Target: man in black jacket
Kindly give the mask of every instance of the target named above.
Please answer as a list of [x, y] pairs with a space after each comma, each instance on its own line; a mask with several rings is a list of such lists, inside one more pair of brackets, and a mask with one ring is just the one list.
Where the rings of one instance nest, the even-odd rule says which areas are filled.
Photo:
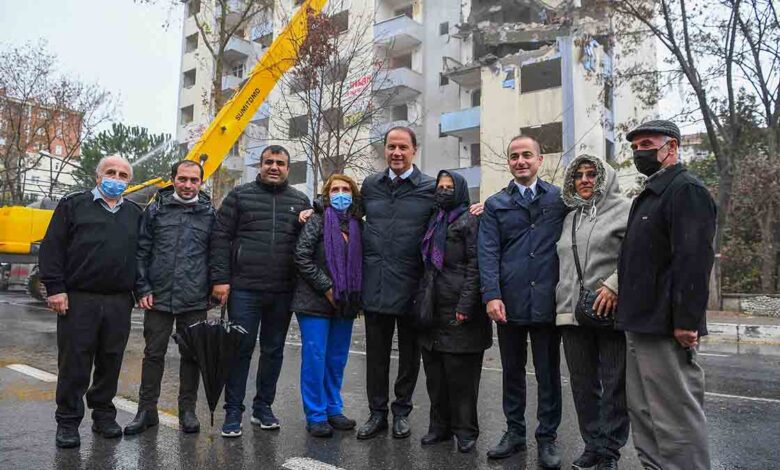
[[47, 289], [49, 306], [57, 313], [58, 377], [56, 396], [57, 409], [55, 415], [57, 421], [56, 446], [64, 448], [80, 446], [78, 427], [84, 415], [84, 394], [92, 411], [93, 431], [106, 438], [121, 437], [122, 429], [116, 422], [116, 409], [112, 403], [116, 390], [124, 351], [130, 331], [130, 316], [133, 305], [132, 293], [136, 275], [135, 256], [138, 224], [142, 208], [121, 196], [132, 177], [132, 169], [126, 160], [116, 155], [102, 158], [96, 169], [96, 187], [90, 191], [77, 192], [63, 198], [55, 210], [40, 249], [40, 268], [42, 280]]
[[421, 172], [412, 162], [417, 150], [416, 136], [411, 129], [400, 127], [388, 130], [384, 140], [388, 169], [364, 179], [361, 192], [365, 207], [363, 282], [363, 303], [365, 312], [367, 359], [366, 375], [370, 417], [357, 433], [358, 440], [372, 438], [387, 427], [389, 375], [390, 356], [394, 331], [398, 327], [399, 370], [395, 383], [396, 399], [391, 406], [394, 418], [393, 437], [404, 438], [410, 435], [408, 416], [412, 409], [412, 396], [418, 377], [421, 354], [416, 335], [408, 314], [422, 271], [420, 244], [434, 201], [435, 179]]
[[[209, 293], [208, 261], [210, 232], [216, 215], [207, 194], [200, 192], [203, 175], [203, 167], [195, 161], [184, 160], [172, 165], [173, 186], [159, 190], [154, 201], [145, 210], [139, 229], [137, 255], [137, 274], [135, 290], [141, 308], [145, 309], [144, 324], [145, 345], [138, 412], [134, 420], [125, 427], [124, 433], [128, 435], [137, 434], [158, 423], [157, 405], [164, 368], [165, 355], [175, 320], [176, 332], [182, 332], [187, 326], [206, 319]], [[181, 354], [180, 363], [179, 412], [180, 429], [186, 433], [199, 432], [199, 424], [195, 411], [199, 379], [198, 365], [189, 355]]]
[[694, 358], [699, 337], [706, 335], [706, 310], [708, 298], [708, 283], [714, 257], [712, 246], [716, 222], [716, 208], [709, 191], [678, 162], [680, 131], [674, 123], [659, 120], [646, 122], [626, 135], [634, 150], [634, 162], [638, 170], [648, 177], [643, 191], [633, 203], [619, 260], [618, 272], [621, 288], [616, 321], [618, 328], [626, 331], [627, 345], [626, 382], [629, 413], [635, 446], [645, 468], [672, 470], [710, 468], [706, 422], [703, 409], [704, 389], [704, 372]]
[[243, 326], [248, 332], [241, 341], [239, 361], [230, 372], [225, 391], [225, 404], [226, 416], [222, 431], [223, 437], [237, 437], [241, 435], [241, 425], [249, 366], [259, 328], [261, 353], [257, 376], [257, 393], [253, 401], [252, 423], [266, 430], [279, 429], [280, 424], [271, 409], [282, 364], [284, 344], [291, 317], [290, 306], [296, 277], [293, 254], [301, 224], [298, 220], [299, 212], [310, 209], [310, 202], [304, 194], [288, 185], [289, 153], [283, 146], [271, 145], [262, 151], [260, 172], [256, 181], [239, 186], [232, 190], [221, 204], [211, 239], [211, 253], [210, 266], [212, 294], [224, 304], [228, 299], [229, 319]]

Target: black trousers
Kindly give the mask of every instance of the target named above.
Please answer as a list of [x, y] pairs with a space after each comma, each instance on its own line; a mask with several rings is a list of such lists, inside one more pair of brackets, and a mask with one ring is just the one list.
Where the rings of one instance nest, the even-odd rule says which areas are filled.
[[562, 415], [562, 402], [560, 372], [560, 335], [555, 325], [521, 325], [499, 324], [497, 329], [503, 373], [503, 410], [507, 420], [508, 429], [525, 437], [526, 429], [525, 421], [526, 391], [527, 338], [530, 334], [533, 361], [538, 390], [537, 418], [538, 422], [535, 434], [537, 441], [554, 441], [557, 436], [557, 429], [560, 424]]
[[370, 412], [388, 415], [390, 359], [393, 335], [396, 325], [398, 329], [398, 343], [399, 355], [398, 374], [395, 381], [395, 399], [391, 407], [394, 416], [408, 416], [413, 408], [412, 398], [419, 372], [421, 356], [420, 347], [417, 340], [417, 333], [408, 317], [366, 312], [365, 316], [367, 360], [366, 370], [367, 390]]
[[[162, 377], [164, 372], [165, 356], [175, 322], [176, 333], [180, 333], [187, 327], [199, 321], [206, 319], [206, 310], [200, 310], [176, 314], [155, 310], [146, 310], [144, 317], [144, 334], [145, 344], [139, 399], [139, 410], [151, 410], [156, 409], [160, 393]], [[199, 369], [197, 364], [191, 356], [183, 353], [179, 347], [180, 355], [180, 379], [178, 401], [179, 411], [194, 410], [196, 402], [199, 383]]]
[[96, 422], [116, 420], [116, 409], [112, 402], [116, 392], [124, 352], [130, 332], [130, 315], [133, 305], [133, 299], [131, 293], [113, 294], [100, 294], [80, 292], [68, 292], [69, 309], [66, 315], [58, 316], [57, 327], [58, 365], [59, 372], [56, 393], [56, 420], [59, 425], [78, 427], [85, 414], [83, 399], [86, 393], [87, 404], [92, 410], [92, 419]]
[[626, 343], [625, 334], [621, 331], [591, 328], [581, 326], [561, 327], [565, 355], [570, 373], [573, 397], [581, 435], [585, 443], [587, 451], [619, 458], [621, 448], [626, 444], [629, 433], [629, 421], [626, 397]]
[[476, 439], [479, 434], [477, 404], [480, 378], [484, 352], [460, 354], [439, 352], [422, 348], [422, 358], [426, 376], [426, 384], [430, 401], [430, 417], [429, 432], [444, 434], [451, 431], [456, 435], [459, 440], [467, 440]]

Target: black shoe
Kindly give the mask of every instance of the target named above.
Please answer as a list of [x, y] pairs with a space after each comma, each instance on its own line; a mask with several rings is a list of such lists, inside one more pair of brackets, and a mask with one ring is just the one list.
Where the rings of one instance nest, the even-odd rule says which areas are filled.
[[404, 416], [394, 416], [394, 422], [393, 427], [392, 434], [394, 438], [408, 438], [411, 434], [411, 429], [408, 421], [408, 417]]
[[539, 442], [538, 447], [538, 463], [542, 468], [551, 469], [558, 469], [561, 465], [561, 459], [560, 454], [554, 441], [546, 441], [544, 442]]
[[75, 427], [58, 425], [56, 433], [56, 446], [60, 448], [72, 448], [80, 446], [80, 438], [77, 426]]
[[505, 432], [498, 444], [487, 452], [488, 459], [502, 459], [507, 458], [516, 453], [525, 450], [526, 448], [525, 438], [512, 430]]
[[421, 438], [421, 445], [425, 446], [438, 444], [439, 443], [450, 441], [452, 440], [452, 432], [430, 432]]
[[386, 430], [388, 427], [387, 417], [378, 413], [372, 413], [364, 425], [359, 428], [357, 434], [357, 439], [361, 439], [361, 440], [373, 438], [382, 431]]
[[476, 446], [476, 439], [457, 439], [457, 448], [459, 452], [464, 453], [471, 453]]
[[118, 438], [122, 436], [123, 432], [122, 428], [119, 426], [115, 420], [110, 420], [112, 421], [93, 422], [92, 427], [92, 431], [104, 438]]
[[200, 429], [200, 424], [194, 410], [185, 410], [180, 413], [179, 419], [179, 423], [181, 431], [185, 433], [198, 433]]
[[133, 435], [141, 433], [151, 427], [158, 425], [159, 421], [157, 410], [142, 410], [138, 411], [134, 419], [125, 427], [124, 432], [125, 435]]
[[329, 416], [327, 421], [333, 429], [343, 431], [351, 430], [355, 428], [356, 424], [356, 421], [348, 418], [342, 414], [337, 415]]
[[601, 456], [594, 452], [585, 450], [572, 464], [572, 469], [577, 470], [587, 470], [591, 469], [596, 468], [601, 461]]
[[618, 459], [614, 457], [610, 456], [605, 456], [601, 461], [598, 466], [598, 470], [618, 470]]
[[307, 430], [312, 437], [325, 438], [329, 438], [333, 436], [333, 429], [327, 421], [318, 422], [307, 424]]

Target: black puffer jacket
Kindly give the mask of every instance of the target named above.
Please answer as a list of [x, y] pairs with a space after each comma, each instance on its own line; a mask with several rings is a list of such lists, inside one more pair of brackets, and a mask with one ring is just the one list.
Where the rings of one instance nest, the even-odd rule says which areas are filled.
[[[489, 348], [492, 344], [492, 327], [481, 299], [480, 286], [480, 278], [477, 257], [478, 218], [466, 211], [448, 225], [443, 269], [435, 274], [433, 286], [435, 290], [435, 324], [432, 329], [421, 333], [419, 337], [420, 344], [426, 349], [450, 353], [477, 353]], [[462, 176], [446, 172], [455, 180], [457, 197], [468, 206], [468, 190], [466, 182]], [[468, 319], [460, 323], [455, 322], [457, 312], [467, 315]], [[425, 268], [435, 270], [432, 265]]]
[[[360, 305], [353, 305], [346, 311], [341, 309], [337, 312], [324, 295], [333, 285], [331, 276], [327, 266], [323, 234], [324, 226], [324, 214], [317, 212], [309, 218], [299, 236], [294, 255], [294, 260], [298, 274], [295, 290], [291, 307], [292, 311], [311, 315], [329, 317], [338, 316], [342, 318], [354, 318], [359, 310]], [[341, 230], [348, 230], [344, 222]]]
[[207, 308], [209, 291], [208, 264], [210, 235], [215, 218], [215, 212], [208, 195], [199, 192], [198, 202], [191, 205], [182, 204], [173, 198], [174, 188], [167, 187], [158, 191], [155, 201], [148, 206], [144, 212], [140, 223], [136, 256], [137, 270], [135, 291], [138, 298], [150, 294], [154, 295], [154, 309], [174, 313], [178, 313]]
[[309, 200], [303, 193], [285, 184], [277, 186], [263, 183], [259, 180], [235, 187], [224, 200], [218, 212], [215, 227], [212, 233], [210, 267], [212, 284], [230, 284], [233, 289], [261, 290], [268, 292], [293, 292], [295, 278], [295, 268], [293, 262], [293, 252], [301, 226], [298, 220], [299, 212], [311, 207]]
[[393, 190], [387, 170], [370, 176], [364, 180], [361, 190], [366, 216], [363, 237], [364, 262], [363, 281], [363, 305], [366, 313], [379, 313], [397, 315], [404, 315], [408, 312], [422, 272], [422, 263], [420, 253], [420, 244], [433, 204], [435, 179], [424, 174], [415, 166], [409, 179]]

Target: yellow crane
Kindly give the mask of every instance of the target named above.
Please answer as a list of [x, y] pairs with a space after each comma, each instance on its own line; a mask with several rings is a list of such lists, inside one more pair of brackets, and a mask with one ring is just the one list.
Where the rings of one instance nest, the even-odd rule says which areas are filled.
[[[246, 81], [222, 108], [189, 152], [185, 158], [201, 163], [204, 168], [204, 179], [208, 179], [220, 166], [261, 105], [283, 74], [295, 65], [299, 48], [308, 33], [310, 17], [320, 14], [328, 0], [305, 0], [281, 33], [275, 39], [253, 68]], [[37, 261], [37, 245], [44, 236], [54, 210], [11, 206], [0, 208], [0, 263], [33, 263]], [[158, 177], [128, 188], [124, 194], [130, 194], [151, 186], [164, 186], [171, 183], [164, 178]]]

